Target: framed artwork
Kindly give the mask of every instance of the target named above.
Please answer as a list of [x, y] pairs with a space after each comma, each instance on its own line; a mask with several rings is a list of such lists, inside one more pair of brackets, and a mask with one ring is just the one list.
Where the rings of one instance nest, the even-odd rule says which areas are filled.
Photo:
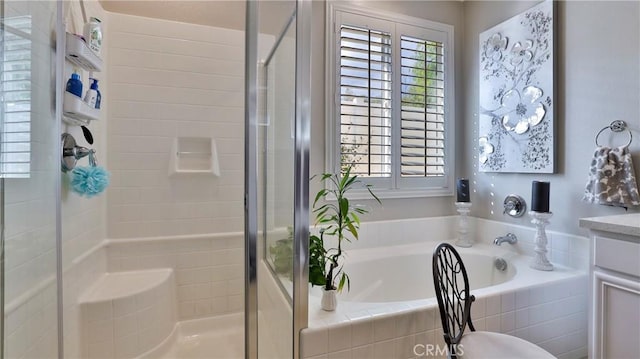
[[479, 171], [486, 172], [531, 173], [553, 173], [555, 169], [554, 162], [554, 122], [555, 118], [554, 81], [554, 3], [548, 0], [481, 33], [479, 39], [480, 48], [479, 131], [478, 145]]

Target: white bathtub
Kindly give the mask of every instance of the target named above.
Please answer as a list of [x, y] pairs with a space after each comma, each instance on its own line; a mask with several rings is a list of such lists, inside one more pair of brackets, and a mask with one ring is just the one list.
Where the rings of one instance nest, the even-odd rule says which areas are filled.
[[[431, 270], [432, 254], [439, 241], [423, 242], [347, 250], [345, 269], [351, 280], [351, 291], [338, 294], [338, 306], [336, 312], [327, 312], [320, 309], [321, 287], [310, 288], [309, 307], [309, 327], [302, 332], [302, 358], [309, 358], [321, 355], [349, 355], [353, 358], [373, 357], [375, 353], [386, 353], [385, 357], [412, 357], [411, 350], [415, 344], [443, 344], [439, 315]], [[472, 318], [477, 329], [512, 334], [540, 345], [560, 358], [580, 358], [586, 356], [587, 296], [586, 296], [588, 273], [582, 268], [572, 268], [556, 263], [553, 272], [542, 272], [530, 268], [531, 256], [523, 255], [528, 235], [518, 234], [522, 242], [515, 246], [507, 244], [499, 246], [479, 241], [470, 248], [456, 248], [461, 255], [469, 276], [471, 292], [477, 299], [472, 308]], [[507, 270], [503, 273], [494, 267], [495, 258], [503, 258], [507, 263]]]
[[[310, 326], [326, 322], [326, 319], [335, 320], [345, 315], [363, 310], [379, 313], [392, 312], [394, 308], [406, 306], [413, 307], [421, 307], [432, 306], [436, 304], [431, 267], [433, 250], [441, 242], [424, 242], [419, 243], [354, 250], [347, 252], [345, 269], [351, 280], [351, 290], [338, 293], [339, 309], [333, 313], [315, 310], [321, 296], [321, 288], [315, 287], [310, 290]], [[537, 271], [529, 267], [530, 257], [519, 254], [507, 244], [500, 246], [479, 243], [470, 248], [455, 247], [461, 255], [468, 273], [471, 291], [476, 296], [489, 295], [529, 287], [560, 280], [583, 273], [583, 271], [557, 265], [552, 272]], [[495, 268], [494, 262], [498, 257], [507, 261], [507, 269], [504, 273]]]
[[[432, 283], [432, 246], [426, 245], [416, 245], [374, 250], [361, 250], [351, 254], [345, 266], [345, 270], [351, 280], [351, 289], [339, 294], [341, 301], [376, 303], [411, 301], [435, 297], [434, 287]], [[503, 283], [513, 278], [517, 270], [510, 260], [516, 254], [498, 250], [493, 253], [476, 249], [459, 249], [467, 270], [472, 290], [483, 288]], [[499, 258], [504, 259], [507, 263], [506, 271], [499, 271], [493, 263]]]

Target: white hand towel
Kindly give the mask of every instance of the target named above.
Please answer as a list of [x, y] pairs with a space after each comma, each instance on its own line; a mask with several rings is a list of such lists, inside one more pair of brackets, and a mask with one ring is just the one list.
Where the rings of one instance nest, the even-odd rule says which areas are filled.
[[614, 148], [604, 147], [597, 147], [590, 168], [589, 179], [586, 186], [583, 200], [593, 203], [613, 206], [624, 207], [635, 206], [640, 205], [640, 197], [637, 184], [631, 155], [628, 146]]

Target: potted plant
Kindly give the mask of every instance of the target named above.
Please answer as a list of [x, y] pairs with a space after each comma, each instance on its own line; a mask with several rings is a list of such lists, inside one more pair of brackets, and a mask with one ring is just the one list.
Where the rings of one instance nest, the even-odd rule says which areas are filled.
[[287, 238], [280, 239], [270, 246], [269, 247], [269, 253], [273, 270], [279, 275], [286, 276], [289, 280], [293, 280], [293, 227], [288, 226], [287, 229], [288, 234]]
[[[346, 286], [350, 290], [350, 280], [343, 268], [344, 253], [343, 248], [344, 241], [350, 242], [358, 239], [358, 233], [360, 226], [360, 215], [368, 213], [367, 209], [351, 203], [348, 198], [348, 192], [354, 189], [356, 185], [362, 185], [357, 175], [351, 175], [351, 167], [347, 167], [342, 175], [331, 173], [323, 173], [320, 178], [324, 188], [318, 191], [313, 202], [313, 212], [315, 216], [315, 225], [320, 225], [319, 235], [311, 235], [309, 246], [309, 280], [312, 286], [323, 286], [322, 309], [330, 311], [335, 309], [337, 302], [335, 297], [336, 291], [340, 292]], [[326, 248], [325, 239], [333, 236], [337, 241], [335, 247]], [[363, 185], [378, 203], [381, 203], [379, 199], [372, 191], [370, 185]]]

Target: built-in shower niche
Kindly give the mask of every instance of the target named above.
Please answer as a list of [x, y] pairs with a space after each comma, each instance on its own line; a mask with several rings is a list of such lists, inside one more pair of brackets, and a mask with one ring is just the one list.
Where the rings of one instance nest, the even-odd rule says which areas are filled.
[[174, 139], [170, 156], [169, 175], [202, 174], [207, 175], [220, 176], [220, 171], [216, 145], [213, 139], [209, 137], [178, 137]]

